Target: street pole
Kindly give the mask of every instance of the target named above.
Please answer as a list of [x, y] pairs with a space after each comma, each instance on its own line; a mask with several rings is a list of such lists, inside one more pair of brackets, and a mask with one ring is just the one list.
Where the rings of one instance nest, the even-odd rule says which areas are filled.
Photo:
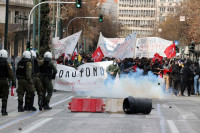
[[5, 21], [5, 30], [4, 43], [4, 49], [7, 50], [7, 44], [8, 30], [8, 19], [9, 5], [9, 0], [6, 0], [6, 8]]
[[[36, 13], [34, 9], [33, 14], [33, 48], [35, 48], [36, 32]], [[33, 0], [33, 5], [36, 5], [36, 0]]]
[[[57, 37], [60, 37], [60, 4], [59, 2], [58, 5], [58, 19], [57, 17], [58, 21], [57, 32]], [[58, 1], [60, 2], [60, 0]]]
[[76, 19], [85, 19], [83, 18], [90, 19], [98, 19], [100, 17], [76, 17], [72, 19], [71, 19], [68, 24], [67, 27], [67, 37], [68, 35], [68, 29], [71, 22]]
[[[38, 53], [39, 55], [40, 47], [40, 16], [41, 10], [41, 6], [39, 4], [38, 12]], [[41, 0], [39, 0], [38, 3], [40, 3]]]
[[22, 24], [23, 28], [22, 26], [23, 30], [22, 33], [23, 31], [22, 36], [23, 34], [22, 39], [22, 53], [23, 55], [24, 47], [24, 25], [25, 27], [24, 23], [25, 19], [23, 19], [23, 26]]
[[55, 3], [53, 6], [53, 24], [54, 28], [53, 33], [53, 38], [55, 38]]
[[[52, 3], [51, 4], [55, 3], [59, 3], [62, 4], [60, 3], [65, 4], [74, 4], [77, 2], [70, 2], [60, 1], [62, 2], [54, 1], [45, 1], [40, 3], [39, 3], [32, 8], [29, 14], [28, 21], [28, 36], [27, 43], [30, 43], [30, 22], [31, 24], [30, 20], [31, 22], [31, 17], [32, 13], [36, 7], [37, 7], [42, 4], [45, 4], [50, 3], [48, 4]], [[83, 5], [85, 2], [82, 2]]]

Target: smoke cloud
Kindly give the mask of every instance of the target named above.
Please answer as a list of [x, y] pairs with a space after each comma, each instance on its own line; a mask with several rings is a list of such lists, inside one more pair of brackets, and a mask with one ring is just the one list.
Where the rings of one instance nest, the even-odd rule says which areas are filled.
[[104, 89], [95, 89], [91, 91], [85, 92], [78, 92], [77, 91], [78, 95], [96, 97], [100, 97], [119, 98], [124, 98], [130, 96], [138, 97], [151, 98], [163, 98], [166, 96], [163, 92], [164, 79], [163, 81], [163, 79], [156, 76], [151, 72], [147, 73], [149, 74], [145, 76], [142, 75], [143, 71], [144, 70], [141, 70], [137, 69], [137, 72], [132, 73], [132, 72], [127, 75], [123, 75], [118, 78], [114, 79], [114, 80], [110, 77], [109, 76], [105, 82]]

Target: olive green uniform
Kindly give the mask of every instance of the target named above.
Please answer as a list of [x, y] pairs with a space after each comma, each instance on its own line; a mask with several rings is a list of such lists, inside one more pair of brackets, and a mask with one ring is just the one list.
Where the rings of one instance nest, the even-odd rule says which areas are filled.
[[0, 77], [0, 94], [2, 98], [2, 111], [4, 107], [5, 109], [5, 111], [6, 113], [7, 103], [9, 92], [9, 82], [7, 81], [12, 81], [12, 86], [15, 86], [15, 83], [12, 69], [11, 68], [11, 64], [10, 64], [5, 60], [0, 59], [0, 74], [1, 72]]
[[49, 61], [51, 62], [47, 61], [43, 61], [43, 64], [40, 66], [41, 78], [43, 89], [43, 103], [45, 107], [45, 105], [49, 106], [49, 104], [53, 91], [52, 79], [55, 79], [55, 76], [57, 72], [57, 70], [54, 64], [52, 63], [54, 62]]
[[[25, 60], [27, 59], [22, 58], [19, 62], [17, 66], [17, 73], [16, 73], [18, 81], [18, 89], [17, 87], [18, 99], [18, 111], [21, 112], [23, 112], [23, 100], [24, 94], [26, 93], [27, 100], [26, 98], [27, 105], [28, 104], [30, 104], [32, 96], [34, 95], [35, 89], [33, 85], [32, 74], [32, 62], [31, 64], [30, 60]], [[20, 111], [19, 110], [22, 110], [22, 111]]]
[[[119, 76], [120, 74], [120, 69], [117, 64], [116, 66], [112, 64], [108, 66], [106, 70], [106, 72], [108, 72], [111, 76], [115, 77], [116, 77], [117, 73], [118, 73]], [[115, 72], [111, 75], [110, 72]]]

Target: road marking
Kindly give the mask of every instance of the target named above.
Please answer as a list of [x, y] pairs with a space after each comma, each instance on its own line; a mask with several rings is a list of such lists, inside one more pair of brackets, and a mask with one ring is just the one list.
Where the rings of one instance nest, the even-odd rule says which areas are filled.
[[196, 115], [191, 112], [186, 112], [181, 110], [176, 106], [174, 104], [175, 109], [180, 113], [182, 118], [186, 120], [198, 120], [199, 119]]
[[172, 120], [167, 120], [167, 122], [170, 128], [171, 132], [172, 133], [179, 133], [179, 132], [175, 124]]
[[76, 117], [87, 117], [92, 113], [77, 113], [73, 116]]
[[51, 109], [53, 110], [45, 111], [42, 113], [37, 116], [47, 117], [48, 116], [49, 117], [54, 115], [64, 110], [65, 109]]
[[122, 118], [125, 117], [125, 114], [120, 114], [114, 113], [109, 116], [110, 117]]
[[54, 94], [52, 97], [53, 97], [53, 98], [61, 95], [63, 94]]
[[184, 118], [182, 119], [193, 120], [198, 120], [198, 117], [192, 113], [188, 114], [184, 114], [180, 115]]
[[157, 104], [157, 112], [160, 118], [160, 119], [161, 133], [166, 133], [165, 128], [166, 127], [165, 124], [165, 120], [164, 116], [163, 116], [161, 111], [160, 108], [160, 104]]
[[21, 132], [22, 133], [29, 133], [42, 126], [46, 123], [52, 120], [54, 118], [42, 118], [44, 119], [40, 119], [40, 120], [35, 122], [31, 124], [30, 128], [27, 129]]
[[[0, 130], [1, 130], [8, 127], [21, 121], [25, 119], [27, 119], [31, 117], [32, 117], [40, 112], [41, 111], [36, 111], [34, 112], [22, 117], [12, 121], [0, 126]], [[57, 102], [50, 105], [51, 107], [52, 105], [52, 107], [57, 105], [70, 99], [74, 97], [75, 96], [71, 96], [67, 98], [64, 98], [61, 100]]]

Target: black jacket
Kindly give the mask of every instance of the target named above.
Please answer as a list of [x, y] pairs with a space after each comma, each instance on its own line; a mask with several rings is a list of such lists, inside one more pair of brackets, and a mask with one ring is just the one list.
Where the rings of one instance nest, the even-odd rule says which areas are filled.
[[193, 73], [194, 71], [194, 75], [199, 75], [200, 73], [200, 71], [199, 66], [194, 66]]
[[187, 65], [185, 66], [181, 69], [181, 76], [183, 80], [190, 80], [190, 78], [192, 74], [192, 72], [189, 66]]
[[173, 80], [180, 80], [180, 73], [181, 67], [177, 65], [173, 65], [172, 72], [171, 73], [173, 77]]

